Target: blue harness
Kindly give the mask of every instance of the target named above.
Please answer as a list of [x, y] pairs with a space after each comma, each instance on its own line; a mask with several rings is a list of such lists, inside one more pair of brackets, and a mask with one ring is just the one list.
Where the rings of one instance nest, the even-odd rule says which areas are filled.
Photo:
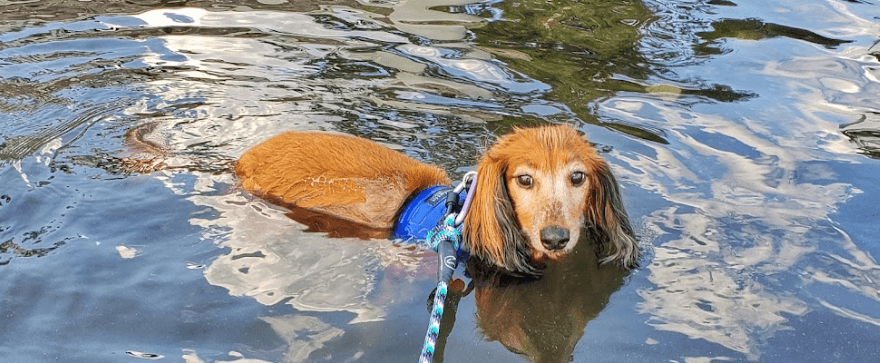
[[[447, 214], [447, 203], [448, 193], [454, 189], [452, 187], [439, 185], [427, 188], [420, 192], [414, 197], [410, 201], [403, 210], [395, 224], [393, 231], [393, 238], [405, 241], [426, 241], [429, 231], [437, 226]], [[462, 205], [466, 197], [465, 193], [460, 193], [458, 203], [458, 205]]]

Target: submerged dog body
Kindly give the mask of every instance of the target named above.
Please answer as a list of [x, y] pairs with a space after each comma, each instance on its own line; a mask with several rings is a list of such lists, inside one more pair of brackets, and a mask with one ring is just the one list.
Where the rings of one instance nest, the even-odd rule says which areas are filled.
[[[556, 261], [569, 253], [586, 229], [601, 249], [603, 263], [614, 263], [628, 269], [637, 263], [639, 253], [634, 235], [620, 197], [617, 183], [609, 168], [583, 136], [570, 126], [560, 125], [518, 129], [499, 139], [478, 161], [476, 190], [471, 207], [464, 221], [464, 243], [473, 258], [515, 274], [537, 275], [544, 260]], [[236, 163], [235, 171], [244, 189], [262, 198], [293, 210], [302, 209], [352, 223], [365, 228], [390, 232], [400, 211], [414, 194], [432, 186], [449, 184], [450, 180], [441, 169], [417, 161], [372, 141], [356, 137], [316, 132], [288, 132], [268, 140], [247, 151]]]
[[235, 171], [243, 188], [260, 197], [288, 208], [301, 208], [325, 214], [369, 228], [382, 230], [392, 228], [398, 211], [409, 196], [418, 191], [436, 185], [448, 185], [450, 181], [444, 171], [434, 166], [424, 164], [370, 140], [350, 136], [316, 132], [287, 132], [274, 137], [254, 147], [241, 156], [236, 164]]

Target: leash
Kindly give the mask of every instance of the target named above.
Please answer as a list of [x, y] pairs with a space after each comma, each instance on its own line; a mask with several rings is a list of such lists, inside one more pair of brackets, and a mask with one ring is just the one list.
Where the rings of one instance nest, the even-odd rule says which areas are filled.
[[[434, 355], [438, 336], [440, 332], [440, 323], [444, 310], [449, 283], [460, 261], [466, 258], [467, 254], [462, 248], [462, 230], [461, 225], [467, 212], [475, 190], [476, 172], [465, 173], [461, 183], [447, 194], [446, 204], [447, 214], [433, 229], [428, 232], [426, 241], [429, 246], [438, 253], [438, 282], [433, 302], [429, 324], [419, 362], [424, 363], [430, 363]], [[467, 195], [458, 213], [454, 212], [458, 208], [459, 194], [468, 187]]]

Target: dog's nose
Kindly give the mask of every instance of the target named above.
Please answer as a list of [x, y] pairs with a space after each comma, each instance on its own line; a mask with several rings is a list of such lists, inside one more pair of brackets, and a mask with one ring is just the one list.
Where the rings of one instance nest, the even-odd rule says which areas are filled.
[[570, 238], [569, 230], [567, 229], [556, 226], [552, 226], [544, 228], [540, 232], [541, 243], [549, 250], [556, 250], [564, 248], [568, 242]]

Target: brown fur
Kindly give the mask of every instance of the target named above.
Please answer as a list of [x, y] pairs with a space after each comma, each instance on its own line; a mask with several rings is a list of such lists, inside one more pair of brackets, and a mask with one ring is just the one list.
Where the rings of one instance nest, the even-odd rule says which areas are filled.
[[[604, 262], [614, 262], [626, 268], [633, 267], [638, 260], [638, 249], [614, 178], [608, 166], [576, 130], [568, 125], [518, 129], [498, 140], [479, 161], [476, 195], [464, 223], [465, 244], [475, 258], [513, 273], [537, 275], [539, 266], [545, 261], [562, 259], [573, 248], [586, 224], [589, 235], [596, 238], [605, 253]], [[296, 211], [305, 211], [312, 216], [325, 214], [337, 221], [347, 221], [371, 230], [390, 230], [401, 207], [413, 193], [434, 185], [447, 185], [451, 182], [441, 169], [421, 163], [369, 140], [349, 136], [312, 132], [289, 132], [277, 136], [247, 151], [236, 163], [235, 172], [245, 189], [258, 196]], [[547, 227], [564, 228], [572, 237], [564, 249], [546, 249], [541, 243], [541, 231]], [[523, 189], [515, 180], [522, 174], [530, 175], [535, 185]], [[572, 172], [583, 172], [587, 177], [583, 185], [572, 185]]]
[[389, 229], [393, 227], [398, 210], [412, 193], [434, 185], [447, 185], [451, 182], [442, 169], [423, 164], [370, 140], [349, 136], [315, 132], [289, 132], [274, 137], [247, 151], [236, 163], [235, 171], [243, 187], [251, 193], [287, 207], [296, 207], [321, 212], [375, 229]]
[[[568, 125], [518, 129], [498, 140], [478, 162], [477, 193], [474, 198], [472, 209], [466, 217], [464, 228], [465, 242], [472, 255], [511, 271], [534, 273], [535, 264], [547, 260], [558, 260], [571, 250], [578, 241], [582, 227], [593, 228], [601, 249], [606, 250], [602, 263], [614, 262], [625, 268], [636, 266], [639, 251], [620, 196], [617, 183], [608, 165], [575, 129]], [[547, 251], [540, 246], [540, 231], [547, 226], [559, 226], [569, 229], [571, 241], [563, 251]], [[583, 171], [587, 179], [580, 187], [562, 186], [572, 171]], [[523, 174], [531, 174], [535, 185], [525, 191], [516, 182], [516, 177]]]

